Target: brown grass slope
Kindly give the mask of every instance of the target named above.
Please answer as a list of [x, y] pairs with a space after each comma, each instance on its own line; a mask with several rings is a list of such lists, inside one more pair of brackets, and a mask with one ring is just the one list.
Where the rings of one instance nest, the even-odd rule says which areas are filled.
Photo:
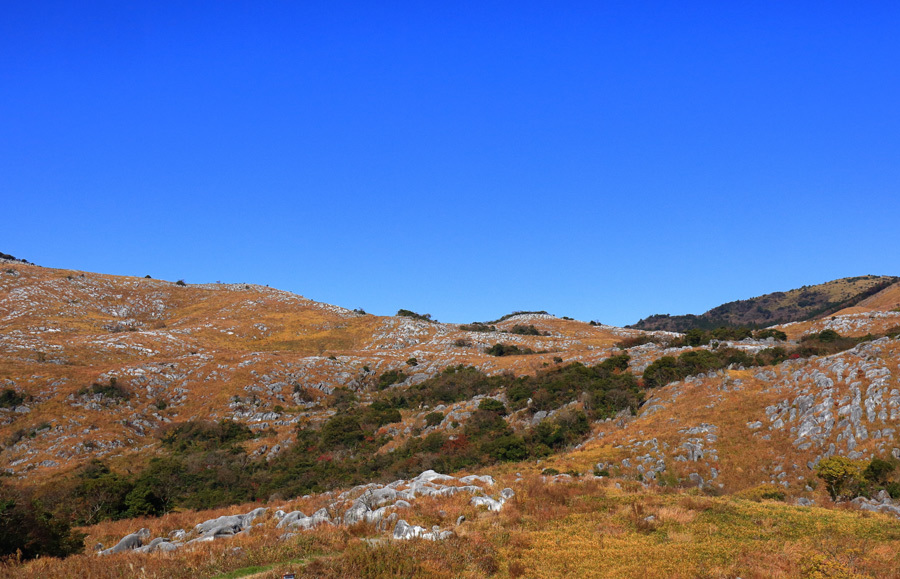
[[[268, 436], [249, 445], [290, 446], [296, 422], [317, 419], [316, 412], [293, 391], [298, 385], [316, 398], [343, 386], [367, 395], [378, 375], [390, 369], [403, 369], [415, 382], [456, 364], [474, 365], [491, 374], [502, 372], [532, 373], [552, 363], [555, 357], [592, 364], [610, 355], [621, 338], [638, 332], [539, 315], [519, 315], [497, 324], [498, 332], [466, 332], [457, 325], [435, 323], [402, 317], [363, 315], [287, 292], [251, 284], [179, 284], [168, 281], [45, 268], [21, 263], [5, 263], [0, 271], [0, 388], [11, 388], [29, 397], [28, 403], [17, 409], [0, 409], [0, 467], [9, 474], [33, 479], [61, 474], [93, 458], [133, 466], [149, 460], [159, 447], [154, 432], [164, 424], [200, 418], [214, 420], [233, 418]], [[78, 393], [94, 384], [108, 385], [112, 379], [132, 396], [125, 401], [112, 401]], [[489, 357], [483, 350], [499, 341], [548, 353], [529, 356]], [[502, 333], [517, 324], [535, 325], [541, 336]], [[406, 364], [415, 357], [417, 366]]]

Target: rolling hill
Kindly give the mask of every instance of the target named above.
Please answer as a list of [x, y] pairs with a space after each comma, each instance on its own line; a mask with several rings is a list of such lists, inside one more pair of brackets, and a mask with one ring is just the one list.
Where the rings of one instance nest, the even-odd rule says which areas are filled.
[[[145, 577], [238, 576], [277, 577], [292, 570], [300, 576], [557, 577], [568, 576], [657, 577], [885, 576], [900, 565], [900, 434], [900, 284], [888, 277], [850, 278], [755, 299], [753, 307], [811, 317], [775, 325], [771, 332], [690, 343], [681, 333], [595, 325], [536, 312], [511, 314], [488, 324], [441, 324], [406, 311], [397, 316], [373, 316], [254, 284], [194, 284], [45, 268], [9, 261], [0, 270], [0, 444], [0, 517], [22, 516], [18, 532], [39, 524], [15, 509], [28, 504], [38, 519], [72, 522], [83, 535], [68, 536], [85, 554], [0, 563], [0, 576], [131, 577], [138, 568]], [[861, 470], [846, 497], [832, 495], [817, 466], [838, 456]], [[127, 536], [130, 547], [100, 557], [89, 552], [99, 542], [108, 549]], [[742, 306], [720, 310], [711, 319], [749, 320]], [[885, 462], [878, 479], [864, 477], [876, 459]], [[646, 387], [651, 372], [661, 386]]]
[[805, 321], [832, 315], [867, 300], [877, 300], [879, 294], [892, 295], [897, 292], [899, 278], [892, 276], [867, 276], [844, 278], [784, 292], [776, 292], [744, 300], [728, 302], [699, 315], [692, 314], [682, 315], [656, 314], [627, 327], [636, 329], [684, 332], [694, 328], [709, 329], [720, 327], [765, 327], [793, 322]]

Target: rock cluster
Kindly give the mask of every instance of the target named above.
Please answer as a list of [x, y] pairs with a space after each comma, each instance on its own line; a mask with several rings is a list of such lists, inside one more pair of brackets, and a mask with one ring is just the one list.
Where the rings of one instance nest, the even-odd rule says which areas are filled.
[[[445, 497], [463, 493], [472, 494], [471, 504], [497, 512], [516, 493], [510, 488], [501, 489], [496, 499], [484, 494], [486, 488], [495, 485], [492, 477], [485, 475], [471, 475], [458, 478], [428, 470], [409, 480], [399, 480], [387, 485], [374, 484], [361, 485], [339, 494], [329, 505], [308, 516], [299, 510], [287, 513], [280, 509], [273, 513], [277, 528], [285, 530], [284, 538], [290, 537], [297, 531], [309, 531], [321, 525], [348, 526], [359, 524], [373, 525], [380, 530], [387, 530], [390, 524], [394, 524], [392, 536], [399, 540], [415, 539], [442, 540], [454, 535], [452, 531], [434, 527], [429, 531], [422, 527], [411, 525], [399, 517], [398, 511], [409, 508], [418, 496]], [[195, 543], [212, 541], [245, 533], [260, 523], [254, 523], [267, 515], [268, 508], [258, 508], [244, 514], [222, 516], [199, 523], [189, 532], [182, 530], [175, 531], [167, 537], [156, 538], [145, 544], [150, 535], [146, 528], [128, 535], [111, 548], [99, 552], [104, 555], [128, 551], [145, 552], [170, 551]], [[460, 517], [457, 526], [465, 520]]]

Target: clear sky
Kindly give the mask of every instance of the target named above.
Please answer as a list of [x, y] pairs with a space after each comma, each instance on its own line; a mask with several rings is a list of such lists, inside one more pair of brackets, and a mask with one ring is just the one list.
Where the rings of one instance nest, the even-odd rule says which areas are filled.
[[900, 273], [900, 2], [339, 2], [35, 2], [4, 2], [0, 11], [0, 250], [46, 266], [197, 282], [255, 282], [296, 292], [314, 299], [384, 315], [408, 308], [452, 323], [491, 319], [514, 310], [533, 309], [624, 326], [653, 313], [700, 313], [720, 303], [852, 275]]

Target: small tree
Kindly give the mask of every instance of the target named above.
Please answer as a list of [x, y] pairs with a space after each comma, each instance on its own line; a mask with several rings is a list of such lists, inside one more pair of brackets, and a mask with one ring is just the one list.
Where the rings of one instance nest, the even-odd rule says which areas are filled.
[[820, 461], [816, 467], [816, 475], [823, 480], [833, 501], [854, 497], [861, 481], [862, 467], [859, 462], [840, 456], [833, 456]]

